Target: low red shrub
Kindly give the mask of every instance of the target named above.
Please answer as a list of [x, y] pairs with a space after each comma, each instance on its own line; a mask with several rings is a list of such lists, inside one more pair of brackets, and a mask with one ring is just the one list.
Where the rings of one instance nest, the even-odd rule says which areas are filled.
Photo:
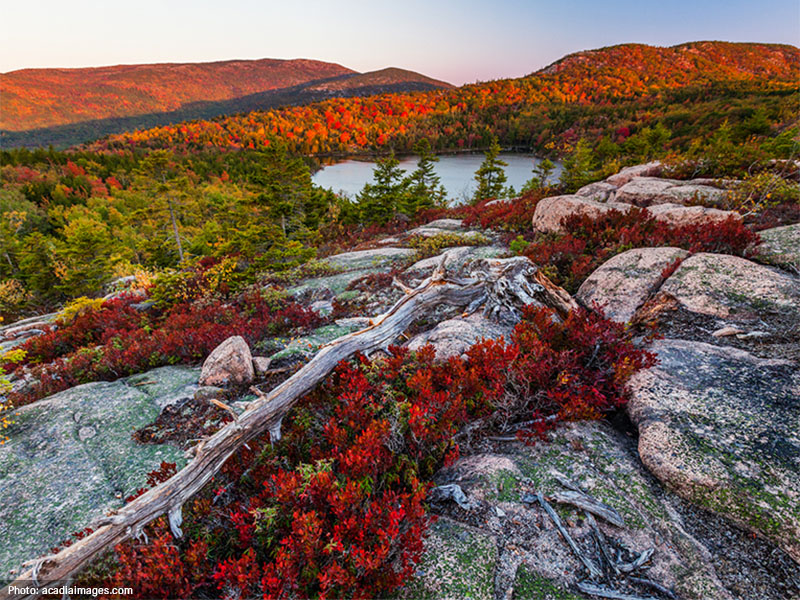
[[574, 293], [589, 274], [612, 256], [633, 248], [674, 246], [693, 252], [709, 252], [747, 256], [759, 242], [759, 236], [744, 225], [736, 218], [704, 224], [674, 226], [658, 221], [644, 209], [633, 209], [626, 213], [611, 211], [596, 219], [585, 216], [573, 215], [565, 218], [562, 223], [568, 234], [542, 236], [526, 247], [524, 253], [535, 263], [544, 267], [554, 281], [569, 291]]
[[117, 547], [118, 568], [110, 577], [114, 586], [133, 585], [137, 597], [205, 596], [282, 598], [303, 597], [385, 597], [411, 576], [422, 552], [422, 538], [430, 520], [425, 514], [424, 502], [431, 476], [443, 463], [459, 456], [455, 435], [467, 422], [500, 414], [498, 422], [509, 419], [534, 422], [520, 436], [532, 442], [560, 419], [595, 418], [625, 403], [624, 383], [635, 370], [652, 365], [654, 358], [634, 345], [624, 327], [587, 311], [576, 311], [562, 324], [549, 309], [527, 309], [510, 342], [484, 341], [469, 350], [465, 359], [454, 357], [439, 363], [431, 346], [412, 354], [406, 349], [390, 347], [388, 357], [372, 360], [361, 357], [341, 363], [329, 379], [299, 402], [285, 422], [283, 439], [272, 446], [267, 440], [251, 443], [230, 459], [213, 483], [187, 507], [184, 522], [187, 538], [171, 542], [163, 518], [147, 529], [152, 543], [128, 542]]
[[107, 301], [100, 311], [79, 316], [73, 323], [29, 341], [20, 347], [27, 352], [25, 362], [29, 364], [38, 383], [26, 391], [8, 394], [15, 407], [26, 404], [48, 395], [82, 383], [100, 380], [112, 380], [163, 365], [201, 361], [219, 344], [230, 336], [241, 335], [251, 344], [265, 338], [319, 325], [322, 321], [316, 313], [295, 303], [285, 302], [276, 310], [258, 293], [248, 293], [230, 301], [204, 300], [175, 306], [161, 316], [151, 316], [137, 311], [130, 306], [135, 298], [127, 297]]

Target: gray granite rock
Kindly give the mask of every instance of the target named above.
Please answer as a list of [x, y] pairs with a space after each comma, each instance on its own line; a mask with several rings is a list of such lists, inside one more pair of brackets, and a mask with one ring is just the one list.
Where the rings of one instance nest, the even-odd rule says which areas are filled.
[[428, 344], [434, 345], [437, 359], [444, 359], [454, 356], [459, 356], [482, 338], [489, 339], [495, 339], [503, 337], [508, 341], [514, 328], [495, 323], [478, 314], [474, 314], [464, 318], [460, 317], [443, 321], [429, 331], [419, 334], [410, 340], [407, 345], [413, 352]]
[[757, 249], [757, 257], [761, 262], [780, 267], [796, 274], [800, 275], [800, 223], [770, 229], [759, 232], [762, 242]]
[[642, 461], [653, 474], [687, 500], [725, 517], [779, 545], [796, 561], [800, 562], [800, 400], [800, 369], [789, 361], [759, 359], [745, 351], [693, 341], [666, 339], [654, 344], [660, 363], [654, 368], [636, 374], [630, 385], [631, 395], [628, 412], [639, 430], [639, 451]]
[[601, 181], [599, 182], [594, 182], [582, 187], [575, 192], [575, 195], [587, 198], [599, 202], [613, 201], [617, 190], [617, 186], [605, 181]]
[[800, 280], [778, 270], [735, 256], [704, 253], [700, 253], [687, 258], [675, 272], [663, 284], [661, 291], [675, 297], [682, 307], [691, 312], [727, 319], [750, 320], [757, 319], [764, 312], [778, 313], [788, 316], [800, 313]]
[[25, 561], [39, 556], [108, 511], [122, 506], [125, 498], [146, 485], [147, 473], [158, 468], [162, 461], [185, 465], [184, 453], [174, 446], [138, 445], [131, 437], [132, 432], [154, 421], [164, 406], [192, 396], [197, 387], [198, 369], [179, 367], [163, 367], [123, 380], [85, 384], [59, 393], [13, 411], [11, 418], [14, 424], [5, 431], [11, 440], [0, 447], [0, 540], [0, 580]]
[[711, 186], [704, 183], [698, 184], [691, 181], [664, 179], [653, 177], [635, 177], [618, 189], [615, 196], [615, 201], [646, 207], [657, 204], [670, 203], [683, 205], [694, 199], [701, 199], [712, 202], [721, 200], [728, 194], [727, 190]]
[[339, 254], [328, 257], [322, 261], [349, 271], [370, 268], [390, 266], [408, 259], [412, 257], [415, 253], [415, 249], [392, 247], [386, 247], [366, 250], [356, 251]]
[[742, 217], [738, 212], [722, 210], [697, 205], [693, 206], [684, 206], [679, 204], [669, 203], [664, 203], [650, 206], [647, 211], [657, 220], [666, 223], [672, 226], [681, 226], [705, 224], [724, 221], [731, 219], [738, 221], [742, 221]]
[[[555, 477], [563, 475], [595, 498], [619, 511], [626, 526], [616, 527], [598, 519], [598, 523], [609, 543], [627, 547], [633, 552], [655, 549], [645, 576], [669, 588], [684, 600], [733, 599], [715, 571], [715, 562], [705, 547], [688, 531], [678, 510], [681, 500], [664, 490], [640, 463], [628, 438], [604, 422], [583, 422], [563, 425], [551, 435], [549, 441], [532, 447], [508, 443], [505, 450], [468, 455], [436, 475], [436, 483], [460, 485], [473, 507], [465, 512], [452, 501], [438, 504], [433, 509], [441, 516], [425, 541], [425, 554], [418, 571], [418, 579], [405, 587], [399, 596], [407, 598], [464, 598], [469, 597], [533, 599], [551, 598], [560, 600], [581, 598], [570, 590], [585, 577], [585, 570], [538, 504], [530, 501], [537, 491], [549, 496], [566, 490]], [[598, 561], [597, 550], [589, 525], [575, 508], [553, 503], [573, 538], [584, 551]], [[638, 597], [651, 597], [650, 590], [641, 587]]]
[[656, 177], [660, 175], [663, 169], [662, 165], [658, 160], [644, 164], [622, 168], [618, 173], [606, 178], [606, 183], [619, 187], [625, 185], [635, 177]]
[[543, 199], [537, 204], [532, 221], [533, 230], [543, 233], [561, 233], [565, 231], [561, 223], [564, 218], [573, 215], [581, 215], [595, 219], [613, 210], [624, 212], [631, 210], [632, 205], [615, 202], [599, 202], [577, 195], [563, 195]]

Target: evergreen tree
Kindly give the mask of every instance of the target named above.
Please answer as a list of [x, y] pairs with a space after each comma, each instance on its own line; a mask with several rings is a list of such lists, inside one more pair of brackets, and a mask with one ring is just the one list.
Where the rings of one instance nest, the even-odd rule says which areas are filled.
[[179, 176], [174, 173], [175, 166], [173, 162], [173, 156], [171, 152], [164, 150], [153, 150], [140, 164], [139, 175], [141, 181], [147, 182], [153, 195], [159, 200], [165, 203], [169, 215], [173, 238], [175, 242], [180, 263], [184, 261], [184, 253], [179, 228], [178, 218], [176, 214], [178, 199], [185, 194], [188, 187], [188, 179], [184, 176]]
[[478, 185], [472, 201], [476, 203], [486, 199], [500, 197], [503, 193], [504, 186], [507, 180], [503, 168], [508, 164], [499, 159], [500, 147], [497, 137], [494, 137], [489, 148], [485, 153], [485, 159], [475, 174], [474, 178]]
[[280, 227], [285, 239], [303, 239], [308, 235], [305, 225], [307, 210], [316, 199], [313, 195], [309, 169], [301, 158], [289, 155], [284, 146], [275, 143], [260, 155], [260, 168], [250, 179], [264, 191], [258, 197], [258, 202], [268, 209], [270, 216]]
[[434, 163], [439, 160], [431, 151], [429, 140], [423, 138], [417, 142], [413, 151], [420, 156], [415, 170], [404, 179], [407, 187], [407, 192], [401, 207], [401, 211], [408, 216], [412, 216], [421, 210], [425, 210], [438, 206], [443, 206], [446, 202], [446, 191], [434, 169]]
[[553, 162], [546, 158], [535, 164], [532, 171], [533, 177], [524, 184], [521, 191], [524, 192], [532, 190], [544, 189], [550, 186], [549, 179], [555, 168], [555, 166]]
[[594, 160], [591, 148], [584, 139], [580, 139], [576, 145], [572, 153], [564, 160], [564, 164], [560, 179], [559, 181], [565, 192], [570, 193], [591, 182], [594, 177]]
[[367, 183], [358, 195], [356, 201], [360, 220], [365, 223], [369, 222], [384, 224], [393, 219], [403, 205], [407, 203], [408, 183], [403, 177], [403, 172], [399, 167], [399, 162], [392, 152], [388, 157], [379, 159], [373, 173], [373, 183]]

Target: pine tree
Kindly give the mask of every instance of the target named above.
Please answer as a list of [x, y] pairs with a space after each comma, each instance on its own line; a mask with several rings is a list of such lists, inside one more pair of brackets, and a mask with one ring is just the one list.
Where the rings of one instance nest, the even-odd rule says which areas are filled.
[[367, 183], [356, 198], [356, 204], [361, 222], [384, 224], [393, 219], [403, 204], [407, 202], [406, 197], [408, 193], [408, 183], [403, 177], [403, 172], [399, 167], [399, 162], [392, 152], [388, 157], [379, 159], [373, 173], [373, 183]]
[[521, 191], [523, 193], [528, 191], [542, 189], [550, 187], [549, 179], [555, 168], [553, 162], [546, 158], [535, 164], [532, 172], [534, 176], [524, 184]]
[[433, 165], [439, 160], [431, 151], [429, 140], [423, 138], [414, 145], [414, 152], [420, 156], [415, 170], [405, 178], [407, 193], [400, 208], [403, 213], [410, 217], [422, 210], [426, 210], [438, 206], [443, 206], [446, 202], [446, 189], [442, 186], [440, 178], [436, 173]]
[[565, 192], [570, 193], [591, 182], [594, 177], [594, 160], [590, 146], [584, 139], [580, 139], [576, 145], [572, 153], [564, 160], [564, 164], [560, 179], [559, 181]]
[[473, 197], [473, 202], [476, 203], [486, 199], [500, 197], [503, 193], [504, 186], [507, 180], [503, 168], [508, 164], [499, 159], [500, 147], [497, 137], [494, 137], [489, 148], [485, 153], [485, 159], [475, 174], [474, 180], [479, 184]]

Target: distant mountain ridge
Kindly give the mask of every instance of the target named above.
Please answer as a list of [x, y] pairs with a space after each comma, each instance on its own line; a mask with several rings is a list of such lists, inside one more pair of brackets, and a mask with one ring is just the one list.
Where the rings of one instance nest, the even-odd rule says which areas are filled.
[[338, 64], [306, 59], [281, 60], [262, 59], [258, 60], [236, 60], [205, 63], [168, 63], [73, 69], [27, 69], [0, 74], [0, 93], [3, 107], [0, 122], [4, 147], [31, 140], [35, 143], [72, 143], [130, 129], [160, 125], [196, 118], [205, 118], [285, 104], [300, 104], [336, 96], [365, 95], [388, 92], [417, 91], [451, 87], [451, 85], [408, 70], [390, 68], [368, 73], [360, 73]]
[[[631, 43], [572, 54], [530, 75], [513, 79], [501, 79], [418, 93], [387, 94], [351, 99], [335, 97], [301, 106], [287, 106], [274, 110], [253, 110], [212, 120], [189, 121], [175, 125], [128, 132], [98, 140], [88, 147], [96, 150], [141, 147], [199, 150], [211, 149], [264, 148], [277, 138], [291, 151], [309, 155], [346, 155], [363, 152], [410, 152], [418, 139], [426, 138], [434, 149], [443, 151], [484, 148], [491, 134], [497, 135], [506, 145], [523, 148], [568, 149], [582, 135], [594, 138], [614, 120], [616, 126], [603, 132], [611, 139], [628, 136], [645, 114], [650, 126], [660, 119], [680, 138], [694, 138], [691, 127], [721, 127], [723, 112], [736, 121], [746, 118], [757, 106], [769, 111], [776, 124], [785, 125], [796, 115], [790, 106], [800, 91], [800, 49], [789, 45], [716, 42], [694, 42], [666, 48]], [[693, 103], [720, 101], [703, 120], [691, 111]], [[651, 110], [658, 103], [665, 111], [659, 119]], [[339, 85], [333, 80], [319, 88]]]
[[797, 78], [800, 65], [800, 49], [786, 44], [744, 43], [712, 41], [687, 42], [669, 47], [662, 47], [630, 43], [571, 53], [529, 76], [556, 79], [561, 75], [576, 78], [589, 73], [595, 78], [609, 76], [641, 77], [662, 87], [674, 84], [770, 77], [785, 80]]

